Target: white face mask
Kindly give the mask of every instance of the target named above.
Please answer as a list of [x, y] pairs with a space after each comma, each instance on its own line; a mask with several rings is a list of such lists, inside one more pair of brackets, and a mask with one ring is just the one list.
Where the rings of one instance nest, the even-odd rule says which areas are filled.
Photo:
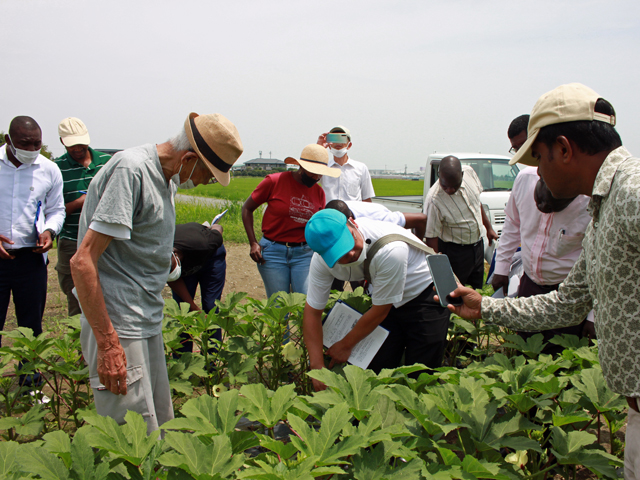
[[[357, 228], [356, 229], [356, 230], [363, 240], [363, 245], [362, 250], [357, 260], [347, 264], [343, 264], [343, 266], [352, 267], [360, 265], [365, 261], [366, 257], [366, 251], [368, 246], [366, 242], [365, 243], [364, 238]], [[354, 223], [352, 225], [355, 227]]]
[[167, 282], [173, 282], [177, 280], [181, 277], [181, 265], [179, 260], [175, 253], [172, 253], [173, 257], [174, 257], [176, 262], [176, 266], [172, 272], [170, 272]]
[[344, 157], [347, 153], [348, 149], [347, 147], [340, 149], [335, 149], [332, 147], [329, 148], [329, 149], [334, 157], [339, 158], [340, 158]]
[[197, 165], [198, 161], [196, 161], [193, 168], [191, 173], [186, 182], [180, 183], [180, 173], [183, 165], [180, 166], [178, 173], [172, 176], [171, 179], [175, 184], [179, 186], [180, 189], [190, 189], [195, 188], [196, 185], [194, 183], [191, 179]]
[[34, 151], [29, 151], [15, 148], [12, 143], [9, 146], [13, 154], [20, 163], [27, 165], [32, 165], [38, 157], [40, 153], [40, 150]]

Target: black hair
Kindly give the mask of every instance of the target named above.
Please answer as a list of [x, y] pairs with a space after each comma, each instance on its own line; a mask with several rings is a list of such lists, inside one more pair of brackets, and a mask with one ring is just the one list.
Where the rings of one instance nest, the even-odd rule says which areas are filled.
[[507, 134], [509, 139], [512, 139], [517, 136], [522, 132], [527, 133], [528, 129], [528, 124], [530, 115], [524, 114], [517, 117], [510, 123]]
[[345, 215], [346, 219], [356, 219], [353, 213], [344, 201], [338, 199], [334, 199], [327, 203], [325, 207], [329, 209], [334, 209]]
[[[542, 142], [550, 149], [559, 136], [563, 136], [575, 143], [579, 150], [588, 155], [594, 155], [604, 151], [608, 152], [622, 146], [622, 142], [620, 137], [613, 125], [597, 120], [591, 121], [577, 121], [554, 124], [541, 128], [536, 140]], [[594, 110], [598, 113], [615, 116], [615, 111], [612, 105], [607, 101], [601, 98], [596, 101]]]

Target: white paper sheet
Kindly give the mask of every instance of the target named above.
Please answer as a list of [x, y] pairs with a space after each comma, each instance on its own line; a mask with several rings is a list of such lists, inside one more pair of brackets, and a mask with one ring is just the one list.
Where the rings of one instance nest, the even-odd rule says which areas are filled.
[[[342, 302], [337, 302], [325, 320], [323, 327], [323, 345], [328, 348], [345, 337], [348, 332], [353, 328], [362, 315], [359, 312]], [[379, 326], [354, 347], [348, 360], [348, 362], [361, 368], [366, 369], [386, 339], [389, 333], [386, 329]]]

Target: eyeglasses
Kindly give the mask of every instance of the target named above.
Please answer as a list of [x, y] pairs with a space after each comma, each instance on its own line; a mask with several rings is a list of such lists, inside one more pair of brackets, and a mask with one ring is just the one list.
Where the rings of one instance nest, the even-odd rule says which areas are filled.
[[509, 149], [509, 153], [513, 155], [515, 155], [521, 147], [522, 146], [517, 147], [513, 147], [513, 146]]
[[218, 179], [214, 176], [212, 176], [210, 180], [206, 183], [206, 185], [210, 185], [218, 183]]

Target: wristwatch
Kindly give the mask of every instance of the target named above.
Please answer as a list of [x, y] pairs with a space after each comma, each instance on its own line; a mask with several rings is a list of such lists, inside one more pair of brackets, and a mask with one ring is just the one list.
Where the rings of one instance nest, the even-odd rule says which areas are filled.
[[53, 229], [49, 228], [48, 229], [44, 229], [46, 230], [42, 233], [49, 231], [47, 232], [50, 232], [52, 240], [55, 239], [56, 235], [57, 235], [55, 231]]

